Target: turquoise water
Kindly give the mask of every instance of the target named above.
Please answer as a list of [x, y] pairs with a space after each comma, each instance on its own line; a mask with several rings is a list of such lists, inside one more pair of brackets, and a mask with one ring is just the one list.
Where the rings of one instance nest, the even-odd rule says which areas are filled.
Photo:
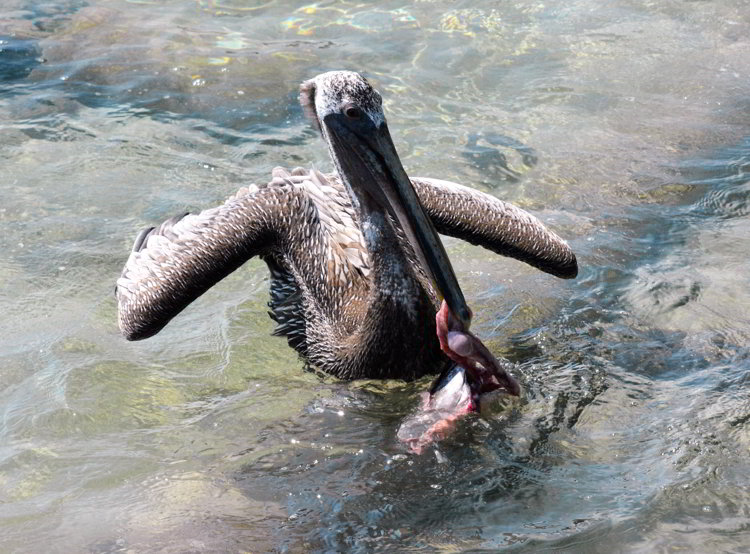
[[[749, 427], [750, 314], [750, 7], [743, 0], [514, 3], [425, 1], [410, 3], [183, 1], [7, 1], [0, 8], [0, 353], [0, 548], [3, 552], [382, 551], [739, 551], [750, 549]], [[329, 68], [360, 70], [380, 89], [396, 146], [409, 173], [466, 183], [529, 209], [572, 243], [582, 270], [575, 282], [561, 281], [451, 239], [446, 244], [470, 304], [477, 314], [473, 328], [496, 353], [513, 362], [527, 394], [514, 409], [462, 422], [455, 434], [418, 457], [405, 451], [394, 434], [430, 382], [342, 383], [307, 372], [283, 339], [270, 337], [266, 268], [254, 260], [209, 292], [151, 340], [132, 344], [119, 337], [112, 289], [137, 231], [174, 214], [215, 205], [245, 183], [266, 181], [275, 165], [331, 168], [324, 146], [302, 115], [296, 99], [299, 82]]]

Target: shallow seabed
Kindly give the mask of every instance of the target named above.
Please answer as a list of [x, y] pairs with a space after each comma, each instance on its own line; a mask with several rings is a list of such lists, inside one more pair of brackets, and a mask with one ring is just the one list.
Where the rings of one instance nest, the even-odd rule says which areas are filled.
[[[0, 13], [0, 370], [0, 548], [3, 552], [388, 551], [750, 552], [750, 348], [750, 7], [745, 0], [704, 1], [646, 0], [542, 2], [450, 1], [297, 4], [279, 1], [4, 0]], [[580, 258], [580, 278], [565, 282], [451, 239], [446, 244], [476, 318], [474, 330], [511, 362], [526, 391], [522, 403], [484, 418], [467, 418], [453, 435], [418, 457], [403, 450], [394, 433], [430, 382], [342, 383], [306, 371], [266, 316], [268, 274], [255, 260], [209, 292], [150, 341], [128, 344], [117, 332], [113, 287], [138, 229], [184, 211], [211, 207], [246, 183], [266, 181], [275, 165], [331, 168], [326, 151], [295, 102], [299, 82], [327, 69], [361, 70], [382, 90], [391, 133], [408, 172], [467, 183], [529, 209], [569, 240]]]

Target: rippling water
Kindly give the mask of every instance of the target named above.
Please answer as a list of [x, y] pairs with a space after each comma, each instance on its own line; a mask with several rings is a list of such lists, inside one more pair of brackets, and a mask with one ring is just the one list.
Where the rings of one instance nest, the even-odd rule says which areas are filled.
[[[744, 0], [694, 2], [629, 0], [525, 3], [423, 1], [368, 4], [223, 1], [6, 0], [0, 10], [0, 314], [0, 543], [4, 552], [127, 552], [360, 550], [693, 551], [746, 551], [750, 542], [749, 436], [750, 304], [750, 8]], [[273, 165], [331, 167], [324, 148], [296, 105], [297, 84], [320, 71], [341, 68], [363, 71], [382, 91], [393, 137], [409, 173], [459, 180], [535, 212], [570, 242], [580, 257], [581, 276], [566, 283], [454, 240], [446, 244], [476, 317], [475, 330], [512, 363], [527, 392], [521, 405], [485, 418], [466, 419], [454, 435], [418, 457], [403, 451], [394, 434], [429, 382], [343, 383], [306, 372], [282, 339], [270, 338], [266, 268], [255, 260], [215, 288], [151, 340], [130, 345], [117, 334], [112, 289], [137, 230], [179, 212], [212, 206], [247, 182], [266, 180]]]

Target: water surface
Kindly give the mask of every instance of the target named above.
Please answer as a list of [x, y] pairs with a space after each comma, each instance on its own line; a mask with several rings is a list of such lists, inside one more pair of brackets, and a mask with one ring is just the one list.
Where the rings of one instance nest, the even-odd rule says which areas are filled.
[[[750, 8], [744, 0], [514, 3], [433, 1], [365, 4], [219, 1], [9, 0], [0, 10], [0, 284], [0, 531], [3, 552], [109, 552], [412, 550], [441, 551], [745, 551], [750, 544], [749, 435], [750, 303]], [[302, 115], [296, 99], [298, 82], [331, 68], [360, 70], [383, 92], [390, 129], [408, 172], [466, 183], [531, 210], [571, 242], [582, 272], [574, 282], [561, 281], [452, 239], [446, 244], [476, 317], [474, 329], [497, 354], [509, 358], [526, 390], [521, 405], [462, 423], [454, 435], [418, 457], [405, 451], [394, 434], [430, 382], [339, 382], [306, 371], [266, 316], [268, 277], [263, 263], [252, 261], [196, 302], [155, 338], [131, 345], [118, 335], [112, 290], [137, 231], [182, 211], [211, 207], [246, 183], [266, 181], [275, 165], [331, 168], [324, 146]]]

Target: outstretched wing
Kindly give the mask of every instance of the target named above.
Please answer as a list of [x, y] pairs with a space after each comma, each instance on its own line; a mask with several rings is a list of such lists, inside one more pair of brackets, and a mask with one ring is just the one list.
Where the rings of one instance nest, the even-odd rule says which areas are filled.
[[483, 247], [502, 255], [514, 258], [529, 264], [541, 270], [561, 278], [574, 278], [578, 271], [576, 257], [566, 242], [547, 228], [534, 216], [521, 209], [482, 192], [451, 182], [430, 178], [416, 178], [411, 180], [426, 212], [439, 232]]
[[273, 250], [289, 225], [289, 213], [283, 214], [283, 207], [289, 207], [293, 186], [269, 186], [259, 189], [254, 186], [249, 189], [245, 188], [221, 206], [203, 211], [198, 214], [187, 214], [169, 219], [158, 227], [146, 229], [139, 234], [121, 276], [117, 281], [115, 294], [118, 302], [118, 319], [121, 332], [129, 340], [144, 339], [157, 333], [176, 315], [195, 299], [250, 258]]

